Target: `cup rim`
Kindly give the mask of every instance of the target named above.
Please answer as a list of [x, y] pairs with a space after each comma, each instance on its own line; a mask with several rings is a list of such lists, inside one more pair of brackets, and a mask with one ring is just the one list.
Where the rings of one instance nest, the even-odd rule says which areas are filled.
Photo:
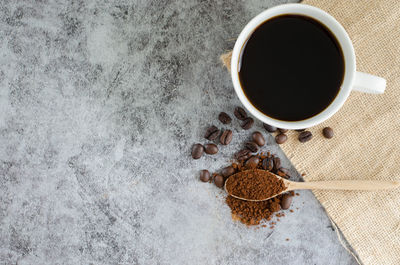
[[[293, 3], [280, 5], [265, 10], [248, 22], [239, 35], [232, 52], [231, 67], [231, 76], [234, 88], [237, 95], [242, 103], [249, 112], [258, 119], [265, 123], [279, 128], [292, 129], [302, 129], [314, 126], [328, 119], [338, 111], [343, 105], [351, 91], [356, 70], [356, 65], [354, 49], [349, 36], [341, 24], [333, 17], [324, 11], [318, 8], [304, 4]], [[342, 49], [344, 57], [345, 71], [342, 84], [337, 96], [326, 109], [314, 116], [304, 120], [298, 121], [286, 121], [278, 120], [268, 116], [261, 112], [252, 105], [244, 93], [239, 80], [239, 59], [244, 45], [256, 28], [267, 20], [282, 14], [294, 14], [308, 16], [318, 21], [329, 29], [333, 33]]]

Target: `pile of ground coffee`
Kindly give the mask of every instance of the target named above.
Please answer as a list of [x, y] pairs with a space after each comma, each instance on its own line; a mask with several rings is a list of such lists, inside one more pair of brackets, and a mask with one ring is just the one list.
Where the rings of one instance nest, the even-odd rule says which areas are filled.
[[237, 197], [246, 199], [251, 200], [262, 200], [271, 197], [280, 193], [286, 188], [282, 179], [278, 178], [271, 173], [267, 171], [255, 169], [251, 169], [231, 176], [226, 184], [226, 189], [229, 194]]
[[253, 202], [240, 200], [235, 198], [231, 196], [226, 197], [226, 202], [231, 209], [232, 217], [234, 220], [238, 220], [247, 225], [258, 225], [264, 218], [266, 221], [270, 221], [274, 212], [278, 212], [281, 209], [280, 204], [280, 198], [274, 198], [270, 200], [259, 202]]

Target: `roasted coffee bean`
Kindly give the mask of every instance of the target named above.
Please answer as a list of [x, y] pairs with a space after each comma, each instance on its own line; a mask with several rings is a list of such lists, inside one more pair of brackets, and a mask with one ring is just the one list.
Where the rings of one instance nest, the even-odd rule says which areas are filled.
[[242, 161], [248, 159], [251, 155], [251, 154], [250, 150], [244, 149], [239, 151], [235, 154], [235, 158], [239, 161]]
[[281, 207], [281, 208], [285, 210], [289, 208], [292, 202], [293, 196], [292, 196], [289, 194], [284, 194], [282, 198], [280, 203]]
[[301, 132], [302, 132], [306, 130], [307, 129], [297, 129], [294, 131]]
[[309, 131], [304, 131], [300, 133], [298, 137], [298, 140], [303, 143], [308, 141], [311, 140], [312, 136], [312, 133]]
[[225, 178], [226, 178], [234, 174], [235, 173], [235, 169], [231, 166], [228, 166], [224, 168], [221, 171], [221, 175]]
[[265, 170], [271, 171], [273, 168], [273, 159], [272, 157], [268, 157], [264, 159], [262, 163], [262, 168]]
[[274, 161], [273, 170], [275, 172], [277, 172], [280, 167], [281, 169], [281, 161], [279, 157], [274, 157], [273, 160]]
[[250, 129], [253, 126], [254, 122], [253, 118], [249, 117], [245, 119], [244, 119], [241, 125], [242, 128], [246, 130]]
[[220, 134], [220, 130], [215, 126], [212, 126], [208, 128], [205, 134], [205, 138], [212, 141], [218, 138], [219, 134]]
[[282, 133], [281, 133], [277, 135], [276, 135], [275, 139], [276, 143], [281, 144], [285, 143], [286, 142], [288, 138], [286, 134]]
[[277, 175], [278, 175], [286, 179], [289, 179], [290, 177], [289, 172], [290, 171], [285, 168], [281, 167], [277, 170]]
[[245, 148], [249, 150], [254, 153], [256, 153], [258, 151], [258, 147], [256, 143], [252, 142], [246, 142], [245, 144]]
[[220, 123], [226, 124], [230, 124], [232, 119], [231, 118], [227, 113], [223, 112], [221, 112], [218, 117], [218, 119], [222, 122]]
[[278, 129], [281, 133], [285, 133], [288, 132], [288, 129], [278, 128]]
[[323, 129], [323, 133], [324, 137], [329, 139], [333, 137], [334, 136], [334, 132], [332, 128], [330, 127], [326, 127]]
[[265, 129], [266, 130], [269, 132], [274, 132], [278, 129], [276, 127], [263, 123], [263, 126]]
[[231, 142], [233, 135], [233, 134], [231, 130], [225, 130], [222, 134], [220, 138], [220, 143], [223, 145], [227, 145]]
[[208, 170], [201, 170], [200, 173], [200, 180], [204, 182], [208, 182], [210, 179], [210, 174]]
[[214, 183], [217, 187], [222, 188], [224, 185], [224, 178], [220, 175], [216, 175], [214, 178]]
[[240, 107], [236, 107], [234, 111], [234, 114], [237, 119], [242, 120], [246, 119], [247, 118], [247, 114], [244, 109]]
[[253, 133], [252, 136], [253, 141], [259, 146], [260, 146], [260, 147], [265, 145], [265, 140], [263, 136], [260, 132], [257, 131]]
[[193, 159], [198, 159], [203, 155], [204, 149], [203, 145], [199, 144], [194, 144], [196, 145], [193, 145], [191, 154]]
[[258, 165], [259, 161], [260, 161], [258, 157], [254, 156], [250, 158], [246, 161], [245, 166], [246, 168], [251, 169], [256, 168]]
[[208, 154], [212, 155], [218, 153], [218, 149], [217, 145], [216, 145], [212, 143], [208, 144], [205, 144], [204, 147], [205, 153]]

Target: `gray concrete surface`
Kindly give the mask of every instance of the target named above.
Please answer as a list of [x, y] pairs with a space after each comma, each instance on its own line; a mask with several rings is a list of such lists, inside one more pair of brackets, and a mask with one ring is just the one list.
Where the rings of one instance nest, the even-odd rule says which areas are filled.
[[[232, 220], [222, 192], [212, 185], [198, 182], [199, 169], [217, 170], [228, 163], [233, 153], [250, 134], [241, 130], [236, 119], [231, 126], [235, 135], [231, 146], [223, 147], [218, 155], [194, 161], [189, 157], [191, 144], [204, 141], [202, 136], [209, 123], [219, 125], [216, 118], [220, 111], [231, 113], [239, 102], [234, 93], [229, 76], [218, 60], [219, 55], [233, 46], [234, 39], [250, 18], [267, 8], [286, 1], [226, 1], [202, 0], [174, 1], [170, 0], [84, 1], [23, 1], [5, 0], [0, 7], [0, 264], [309, 264], [334, 265], [355, 264], [354, 260], [341, 246], [323, 209], [309, 191], [294, 199], [294, 211], [281, 220], [274, 230], [249, 228]], [[268, 145], [265, 149], [283, 155], [268, 136]], [[284, 159], [283, 164], [295, 172], [288, 161]], [[260, 122], [256, 122], [254, 129], [262, 130]]]

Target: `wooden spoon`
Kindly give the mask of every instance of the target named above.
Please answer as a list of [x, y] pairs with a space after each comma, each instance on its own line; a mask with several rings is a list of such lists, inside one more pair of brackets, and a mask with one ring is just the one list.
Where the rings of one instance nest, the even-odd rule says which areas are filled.
[[225, 182], [224, 188], [227, 193], [231, 196], [241, 200], [258, 202], [267, 200], [286, 192], [299, 189], [308, 189], [331, 190], [364, 190], [368, 191], [377, 190], [392, 189], [400, 187], [400, 181], [363, 180], [350, 180], [328, 181], [302, 182], [296, 182], [287, 180], [279, 176], [268, 171], [258, 169], [254, 169], [251, 171], [256, 171], [268, 177], [273, 176], [283, 181], [286, 188], [282, 191], [267, 198], [259, 199], [258, 200], [242, 198], [231, 194], [227, 189], [227, 183], [231, 180], [234, 175], [239, 177], [244, 174], [247, 174], [250, 170], [239, 172], [229, 177]]

